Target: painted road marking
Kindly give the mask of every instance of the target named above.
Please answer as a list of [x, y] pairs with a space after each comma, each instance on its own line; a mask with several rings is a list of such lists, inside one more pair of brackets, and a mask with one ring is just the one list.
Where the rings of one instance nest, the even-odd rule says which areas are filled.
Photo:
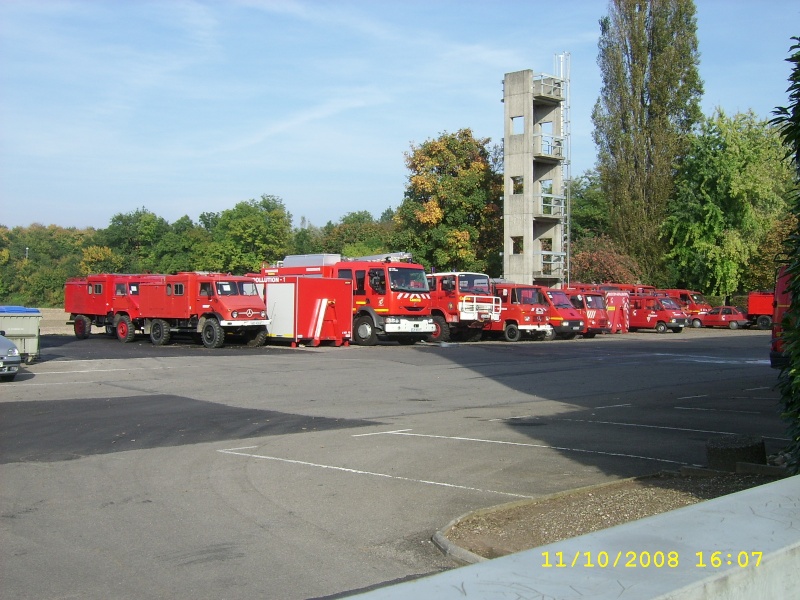
[[675, 406], [674, 409], [677, 410], [690, 410], [697, 411], [714, 412], [729, 413], [752, 414], [758, 415], [762, 412], [756, 411], [747, 411], [743, 410], [723, 409], [705, 408], [697, 407], [687, 407]]
[[[682, 465], [690, 464], [682, 461], [678, 461], [653, 457], [586, 449], [562, 447], [548, 445], [485, 439], [456, 436], [449, 436], [425, 434], [410, 433], [411, 429], [401, 432], [381, 432], [386, 435], [395, 435], [424, 438], [483, 443], [521, 447], [547, 449], [569, 452], [638, 459]], [[700, 465], [690, 465], [693, 466], [702, 466]]]
[[[533, 498], [533, 496], [507, 492], [477, 488], [448, 483], [410, 478], [382, 473], [360, 470], [331, 465], [327, 465], [305, 461], [241, 452], [236, 449], [229, 449], [227, 450], [218, 450], [220, 453], [258, 459], [267, 460], [291, 464], [337, 471], [359, 475], [364, 475], [402, 481], [477, 492], [527, 499]], [[244, 449], [249, 449], [254, 447], [245, 447]]]

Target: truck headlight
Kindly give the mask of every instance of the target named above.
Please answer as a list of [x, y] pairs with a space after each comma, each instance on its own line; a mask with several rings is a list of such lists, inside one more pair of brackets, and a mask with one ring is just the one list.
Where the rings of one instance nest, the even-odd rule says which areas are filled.
[[231, 312], [231, 316], [234, 320], [235, 319], [238, 317], [238, 311], [233, 311]]

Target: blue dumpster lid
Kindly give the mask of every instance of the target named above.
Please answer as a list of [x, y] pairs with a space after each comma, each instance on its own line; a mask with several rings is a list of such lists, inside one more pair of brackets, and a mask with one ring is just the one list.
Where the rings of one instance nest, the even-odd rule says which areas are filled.
[[0, 314], [41, 314], [39, 309], [20, 306], [0, 306]]

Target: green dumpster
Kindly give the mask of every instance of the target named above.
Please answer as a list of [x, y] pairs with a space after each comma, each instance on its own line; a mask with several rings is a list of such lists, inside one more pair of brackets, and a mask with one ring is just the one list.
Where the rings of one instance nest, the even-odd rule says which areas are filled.
[[5, 337], [14, 342], [26, 363], [30, 363], [39, 356], [40, 330], [39, 325], [42, 315], [38, 309], [19, 306], [0, 306], [0, 331], [4, 331]]

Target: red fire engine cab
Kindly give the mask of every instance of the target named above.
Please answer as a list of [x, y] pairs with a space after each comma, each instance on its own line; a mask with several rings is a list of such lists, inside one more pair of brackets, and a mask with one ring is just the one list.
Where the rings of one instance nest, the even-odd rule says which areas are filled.
[[432, 342], [446, 342], [452, 340], [477, 341], [481, 339], [484, 330], [489, 328], [492, 323], [499, 323], [501, 314], [501, 299], [492, 294], [490, 278], [486, 274], [470, 272], [442, 272], [429, 274], [427, 278], [431, 297], [431, 309], [435, 330], [427, 339]]
[[338, 254], [289, 255], [276, 266], [262, 266], [261, 276], [283, 276], [326, 277], [352, 280], [352, 341], [358, 345], [371, 346], [376, 344], [379, 338], [397, 341], [402, 344], [411, 344], [425, 339], [436, 330], [431, 315], [431, 300], [424, 266], [410, 262], [412, 256], [408, 253], [391, 253], [350, 259], [343, 258]]
[[604, 292], [600, 291], [567, 289], [565, 292], [576, 310], [583, 316], [585, 323], [585, 328], [583, 334], [583, 338], [593, 338], [599, 333], [611, 333], [612, 329], [610, 324], [607, 306]]
[[510, 342], [519, 341], [525, 334], [536, 340], [553, 339], [554, 333], [550, 323], [550, 308], [541, 287], [504, 282], [495, 282], [493, 288], [494, 294], [501, 299], [501, 316], [499, 320], [489, 322], [486, 332], [490, 335], [501, 335], [504, 340]]
[[224, 344], [226, 333], [242, 335], [251, 346], [262, 345], [266, 339], [269, 322], [266, 316], [266, 309], [253, 278], [206, 272], [185, 272], [174, 275], [100, 275], [69, 279], [65, 286], [65, 311], [70, 314], [76, 337], [85, 338], [90, 334], [92, 325], [103, 327], [123, 342], [131, 342], [137, 332], [148, 334], [153, 344], [166, 345], [174, 333], [189, 333], [209, 348], [219, 348]]

